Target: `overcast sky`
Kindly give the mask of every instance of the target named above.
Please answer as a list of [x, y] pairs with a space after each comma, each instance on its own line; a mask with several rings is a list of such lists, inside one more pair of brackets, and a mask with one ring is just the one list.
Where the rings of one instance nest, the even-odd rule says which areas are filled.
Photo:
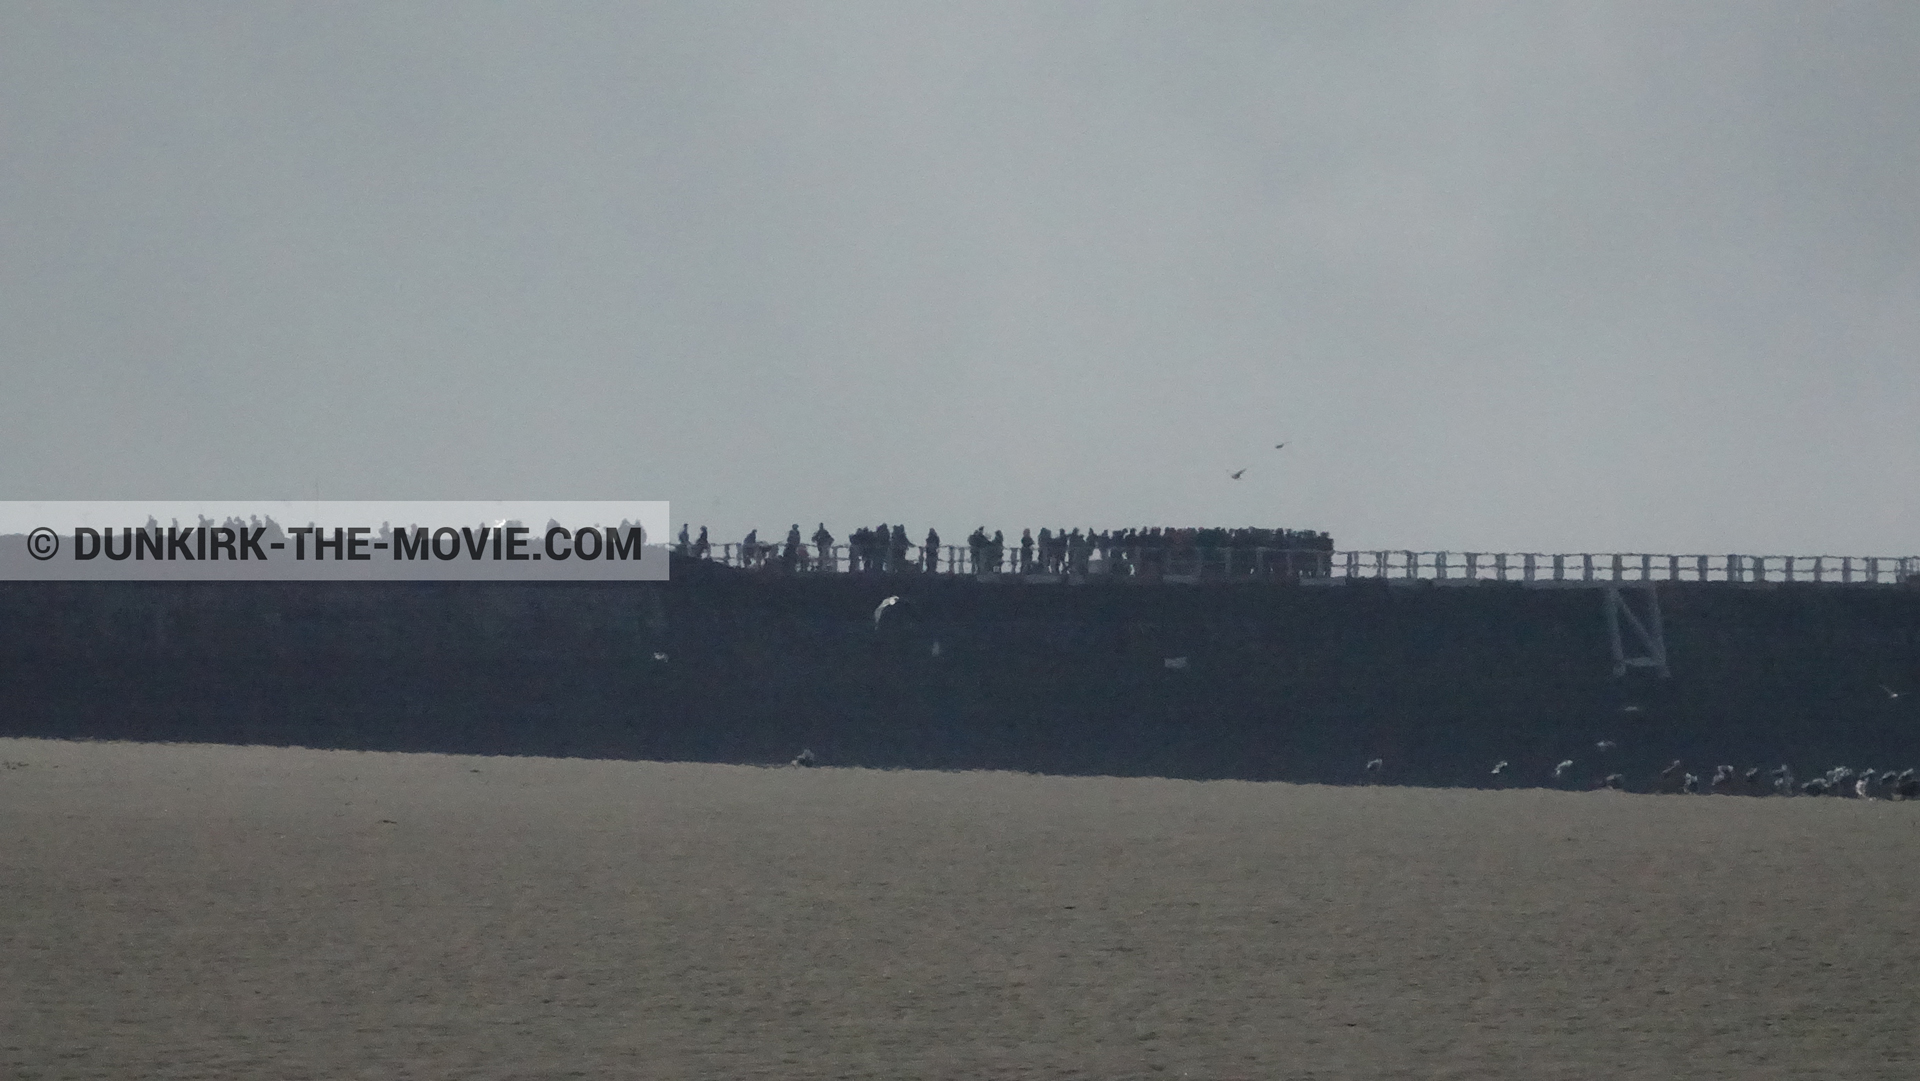
[[720, 536], [905, 521], [912, 531], [1250, 523], [1330, 531], [1341, 548], [1899, 554], [1920, 552], [1920, 11], [1916, 3], [1063, 5], [270, 4], [0, 4], [0, 498], [664, 499]]

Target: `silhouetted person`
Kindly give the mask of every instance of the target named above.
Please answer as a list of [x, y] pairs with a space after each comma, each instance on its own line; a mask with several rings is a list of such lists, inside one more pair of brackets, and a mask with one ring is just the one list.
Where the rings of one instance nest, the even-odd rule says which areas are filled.
[[1020, 554], [1018, 568], [1019, 573], [1026, 574], [1034, 568], [1032, 559], [1035, 542], [1030, 530], [1023, 529], [1020, 545]]
[[799, 560], [802, 542], [800, 533], [797, 523], [793, 523], [786, 537], [782, 553], [782, 560], [786, 571], [790, 572], [794, 571]]
[[866, 527], [860, 527], [852, 532], [849, 537], [849, 570], [856, 572], [862, 572], [869, 569], [871, 531]]
[[741, 566], [745, 567], [753, 565], [754, 558], [758, 551], [757, 528], [750, 531], [743, 540], [741, 547]]
[[689, 538], [689, 527], [688, 523], [684, 523], [678, 535], [675, 553], [684, 557], [690, 555], [691, 545]]
[[994, 572], [998, 573], [1002, 569], [1006, 546], [1004, 536], [1002, 531], [996, 529], [989, 543], [989, 561]]
[[898, 574], [908, 569], [907, 555], [911, 545], [903, 525], [894, 525], [889, 542], [889, 568]]
[[940, 538], [936, 530], [930, 527], [923, 545], [923, 567], [927, 573], [937, 573], [940, 557]]
[[710, 545], [707, 526], [702, 525], [693, 547], [693, 558], [704, 560], [710, 558]]
[[821, 521], [811, 539], [818, 552], [818, 566], [824, 570], [833, 570], [832, 547], [835, 538], [824, 528], [824, 522]]

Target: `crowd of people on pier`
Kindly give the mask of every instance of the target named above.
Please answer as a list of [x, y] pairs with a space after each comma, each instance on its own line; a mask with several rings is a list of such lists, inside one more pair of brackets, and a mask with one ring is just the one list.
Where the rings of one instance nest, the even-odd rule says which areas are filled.
[[798, 523], [792, 524], [782, 542], [762, 541], [755, 528], [735, 546], [723, 546], [718, 556], [705, 525], [692, 537], [690, 523], [681, 527], [674, 549], [679, 556], [700, 560], [720, 559], [740, 568], [794, 572], [842, 570], [859, 573], [1001, 573], [1050, 575], [1188, 573], [1256, 574], [1266, 568], [1270, 559], [1294, 573], [1311, 570], [1314, 560], [1292, 561], [1297, 553], [1331, 553], [1332, 537], [1322, 532], [1259, 528], [1128, 528], [1115, 530], [1027, 528], [1011, 543], [1003, 531], [977, 527], [961, 546], [943, 547], [938, 531], [930, 528], [918, 544], [901, 524], [857, 528], [845, 540], [843, 566], [836, 537], [822, 523], [805, 539]]

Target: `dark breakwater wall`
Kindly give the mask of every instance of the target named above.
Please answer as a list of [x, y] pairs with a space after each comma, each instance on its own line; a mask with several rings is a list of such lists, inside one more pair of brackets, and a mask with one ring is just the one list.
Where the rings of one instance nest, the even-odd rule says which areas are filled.
[[[809, 746], [825, 764], [1348, 782], [1379, 756], [1389, 783], [1492, 784], [1491, 762], [1513, 763], [1499, 783], [1547, 783], [1554, 762], [1576, 760], [1562, 784], [1583, 787], [1616, 770], [1642, 788], [1674, 757], [1698, 766], [1790, 763], [1803, 775], [1839, 764], [1897, 768], [1920, 763], [1920, 591], [1887, 588], [1662, 586], [1673, 678], [1613, 677], [1599, 592], [1511, 586], [1000, 584], [927, 576], [782, 577], [679, 564], [666, 584], [7, 583], [0, 593], [0, 735], [280, 744], [320, 747], [776, 763]], [[874, 606], [894, 594], [903, 598], [874, 626]]]

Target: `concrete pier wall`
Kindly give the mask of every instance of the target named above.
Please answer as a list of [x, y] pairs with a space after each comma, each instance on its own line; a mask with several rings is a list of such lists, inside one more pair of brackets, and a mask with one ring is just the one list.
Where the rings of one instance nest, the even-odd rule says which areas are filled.
[[[1615, 771], [1642, 789], [1675, 757], [1708, 774], [1715, 764], [1792, 766], [1803, 775], [1840, 764], [1899, 768], [1920, 764], [1920, 591], [1891, 587], [1662, 585], [1672, 677], [1614, 676], [1598, 594], [1482, 583], [1471, 587], [1254, 584], [1030, 586], [921, 575], [778, 576], [677, 564], [673, 582], [612, 584], [348, 583], [157, 584], [6, 583], [0, 591], [0, 734], [775, 763], [810, 747], [824, 764], [1360, 782], [1365, 761], [1381, 757], [1385, 782], [1425, 784], [1549, 784], [1554, 763], [1575, 760], [1561, 785], [1586, 786]], [[876, 604], [899, 595], [875, 626]]]

